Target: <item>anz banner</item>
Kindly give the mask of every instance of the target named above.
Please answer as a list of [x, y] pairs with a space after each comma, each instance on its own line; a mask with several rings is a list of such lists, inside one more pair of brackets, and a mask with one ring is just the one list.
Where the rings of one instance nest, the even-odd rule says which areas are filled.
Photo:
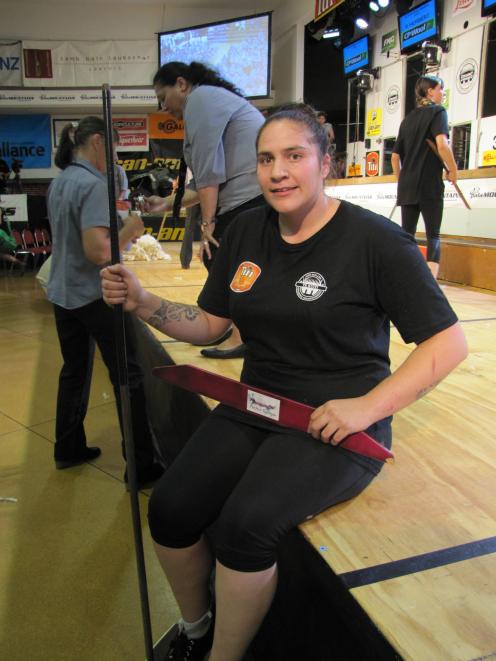
[[22, 85], [21, 43], [20, 41], [7, 42], [0, 41], [0, 87], [17, 87]]
[[51, 128], [49, 115], [0, 115], [0, 157], [11, 167], [14, 160], [19, 162], [21, 169], [46, 168], [51, 168]]

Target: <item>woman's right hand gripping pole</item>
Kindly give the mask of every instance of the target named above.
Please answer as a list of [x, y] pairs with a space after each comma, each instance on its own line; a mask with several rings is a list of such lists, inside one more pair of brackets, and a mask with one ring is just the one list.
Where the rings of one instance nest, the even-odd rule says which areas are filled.
[[131, 312], [136, 310], [138, 306], [142, 303], [146, 292], [141, 286], [137, 277], [129, 270], [120, 264], [116, 264], [103, 268], [100, 273], [102, 284], [103, 300], [109, 305], [115, 305], [122, 304], [125, 311]]

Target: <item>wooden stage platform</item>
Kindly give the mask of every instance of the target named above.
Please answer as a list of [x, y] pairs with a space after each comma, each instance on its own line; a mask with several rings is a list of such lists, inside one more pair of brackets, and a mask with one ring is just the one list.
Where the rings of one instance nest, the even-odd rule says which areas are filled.
[[[496, 659], [496, 375], [496, 295], [480, 291], [441, 284], [461, 321], [470, 346], [470, 356], [435, 391], [395, 416], [393, 446], [397, 463], [385, 466], [371, 486], [359, 497], [332, 508], [298, 527], [281, 551], [281, 584], [274, 606], [252, 648], [256, 660], [267, 661], [400, 658], [418, 661]], [[177, 244], [162, 244], [174, 259], [166, 263], [129, 263], [145, 286], [156, 293], [180, 302], [195, 302], [206, 272], [196, 259], [188, 270], [180, 269]], [[240, 375], [241, 360], [220, 361], [202, 358], [198, 348], [162, 336], [158, 338], [176, 363], [190, 363], [236, 378]], [[415, 346], [404, 344], [394, 328], [391, 346], [393, 370]]]

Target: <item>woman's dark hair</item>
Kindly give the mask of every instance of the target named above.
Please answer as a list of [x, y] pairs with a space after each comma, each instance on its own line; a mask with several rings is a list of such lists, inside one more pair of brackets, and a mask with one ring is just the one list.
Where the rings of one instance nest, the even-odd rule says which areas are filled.
[[193, 85], [208, 85], [216, 87], [221, 87], [239, 96], [243, 96], [240, 90], [231, 83], [220, 77], [216, 71], [198, 62], [194, 61], [189, 64], [177, 61], [173, 61], [165, 64], [158, 70], [153, 79], [153, 85], [173, 86], [176, 82], [178, 77], [182, 77]]
[[423, 105], [430, 102], [428, 98], [428, 90], [433, 89], [439, 85], [444, 89], [444, 83], [442, 79], [436, 76], [432, 75], [427, 75], [419, 78], [415, 84], [415, 88], [416, 106]]
[[301, 103], [292, 103], [278, 107], [273, 113], [272, 111], [258, 132], [256, 142], [257, 150], [260, 137], [265, 128], [270, 124], [276, 121], [287, 120], [302, 124], [305, 126], [313, 137], [313, 141], [318, 147], [321, 157], [323, 157], [328, 153], [329, 143], [328, 133], [323, 125], [318, 121], [316, 112], [311, 106]]
[[67, 124], [63, 129], [60, 138], [60, 142], [54, 158], [55, 165], [61, 169], [64, 169], [72, 163], [74, 156], [74, 150], [81, 146], [85, 145], [91, 136], [95, 134], [105, 135], [105, 125], [102, 118], [94, 116], [87, 116], [80, 121], [76, 126], [71, 123]]

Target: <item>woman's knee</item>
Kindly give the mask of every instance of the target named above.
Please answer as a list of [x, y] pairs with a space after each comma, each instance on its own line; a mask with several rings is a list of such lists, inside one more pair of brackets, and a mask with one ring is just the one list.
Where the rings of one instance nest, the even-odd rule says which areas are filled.
[[260, 571], [273, 565], [276, 559], [275, 551], [278, 541], [283, 533], [267, 513], [267, 507], [248, 507], [237, 510], [229, 507], [224, 510], [216, 523], [214, 535], [215, 550], [217, 559], [225, 566], [240, 571]]
[[151, 535], [154, 541], [164, 546], [179, 548], [190, 546], [198, 540], [202, 532], [198, 527], [198, 523], [195, 515], [197, 508], [191, 500], [181, 497], [181, 489], [176, 488], [167, 480], [166, 473], [156, 485], [150, 497], [148, 508], [148, 520]]

